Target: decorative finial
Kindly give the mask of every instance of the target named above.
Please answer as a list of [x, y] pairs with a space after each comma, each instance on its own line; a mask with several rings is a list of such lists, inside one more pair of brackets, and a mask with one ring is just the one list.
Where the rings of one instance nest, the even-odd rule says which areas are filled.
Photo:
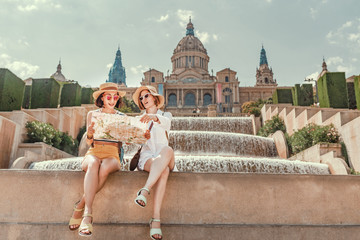
[[61, 56], [59, 59], [59, 64], [61, 64]]
[[191, 24], [191, 16], [189, 16], [189, 21]]

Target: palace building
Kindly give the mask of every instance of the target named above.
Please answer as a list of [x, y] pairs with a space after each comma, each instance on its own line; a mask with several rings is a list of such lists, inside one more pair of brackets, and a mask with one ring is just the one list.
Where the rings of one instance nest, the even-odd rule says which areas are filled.
[[[273, 77], [273, 71], [268, 65], [265, 49], [262, 47], [260, 54], [260, 64], [256, 71], [256, 83], [254, 87], [240, 87], [240, 82], [236, 75], [238, 73], [232, 69], [228, 68], [223, 69], [217, 72], [215, 76], [209, 73], [208, 66], [210, 59], [206, 49], [202, 43], [194, 34], [194, 26], [190, 19], [186, 29], [186, 34], [179, 42], [175, 48], [171, 57], [172, 69], [171, 73], [164, 77], [164, 73], [155, 69], [151, 69], [145, 72], [140, 85], [150, 85], [155, 86], [160, 94], [164, 95], [165, 99], [165, 107], [167, 111], [183, 113], [190, 113], [195, 108], [200, 108], [201, 112], [206, 112], [209, 104], [217, 104], [217, 112], [231, 112], [236, 113], [241, 111], [241, 106], [244, 102], [251, 101], [256, 101], [259, 99], [268, 99], [276, 88], [277, 84]], [[120, 90], [125, 90], [127, 93], [126, 97], [131, 99], [132, 94], [137, 88], [127, 88], [121, 85]]]

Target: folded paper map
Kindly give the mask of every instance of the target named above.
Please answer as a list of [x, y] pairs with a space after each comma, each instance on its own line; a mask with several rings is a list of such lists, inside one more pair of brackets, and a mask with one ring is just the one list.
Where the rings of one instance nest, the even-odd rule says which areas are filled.
[[96, 139], [100, 139], [112, 141], [120, 141], [126, 143], [134, 143], [141, 144], [145, 143], [147, 139], [143, 136], [147, 128], [147, 123], [140, 123], [140, 117], [132, 117], [123, 115], [92, 112], [92, 122], [94, 122], [94, 131], [95, 129], [94, 138]]

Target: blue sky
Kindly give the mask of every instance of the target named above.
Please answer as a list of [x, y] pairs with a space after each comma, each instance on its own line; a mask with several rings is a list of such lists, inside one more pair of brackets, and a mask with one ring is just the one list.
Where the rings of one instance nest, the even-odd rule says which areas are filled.
[[203, 43], [210, 57], [209, 72], [213, 69], [214, 73], [228, 67], [236, 71], [241, 86], [253, 86], [255, 82], [255, 71], [259, 64], [261, 45], [266, 49], [268, 61], [280, 86], [291, 86], [297, 83], [302, 83], [305, 77], [316, 77], [321, 70], [322, 59], [324, 56], [330, 71], [344, 71], [347, 77], [360, 74], [360, 1], [352, 0], [313, 0], [257, 0], [249, 1], [221, 0], [207, 1], [133, 0], [129, 1], [121, 0], [88, 1], [82, 0], [0, 0], [0, 67], [8, 68], [22, 79], [48, 77], [55, 72], [60, 57], [66, 78], [78, 81], [80, 85], [98, 86], [107, 79], [109, 68], [114, 61], [116, 50], [120, 44], [123, 63], [126, 69], [128, 86], [139, 86], [143, 76], [142, 72], [154, 68], [165, 73], [172, 68], [170, 59], [174, 49], [185, 34], [185, 30], [190, 14], [195, 28], [195, 34]]

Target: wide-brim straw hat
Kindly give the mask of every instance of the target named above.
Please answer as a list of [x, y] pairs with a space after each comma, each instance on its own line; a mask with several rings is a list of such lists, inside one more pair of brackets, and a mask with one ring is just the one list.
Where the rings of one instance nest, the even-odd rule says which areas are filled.
[[157, 108], [160, 109], [164, 104], [165, 99], [164, 98], [162, 95], [158, 94], [156, 88], [152, 86], [140, 86], [135, 92], [132, 97], [134, 102], [138, 106], [140, 110], [144, 110], [144, 108], [142, 104], [140, 104], [140, 98], [139, 100], [140, 95], [143, 90], [148, 90], [152, 96], [157, 97], [159, 101], [158, 102]]
[[118, 89], [118, 85], [116, 83], [111, 83], [109, 82], [101, 84], [99, 90], [98, 90], [93, 93], [93, 97], [96, 103], [97, 98], [103, 93], [109, 91], [114, 91], [118, 93], [120, 97], [122, 97], [126, 95], [126, 92], [124, 91], [119, 91]]

